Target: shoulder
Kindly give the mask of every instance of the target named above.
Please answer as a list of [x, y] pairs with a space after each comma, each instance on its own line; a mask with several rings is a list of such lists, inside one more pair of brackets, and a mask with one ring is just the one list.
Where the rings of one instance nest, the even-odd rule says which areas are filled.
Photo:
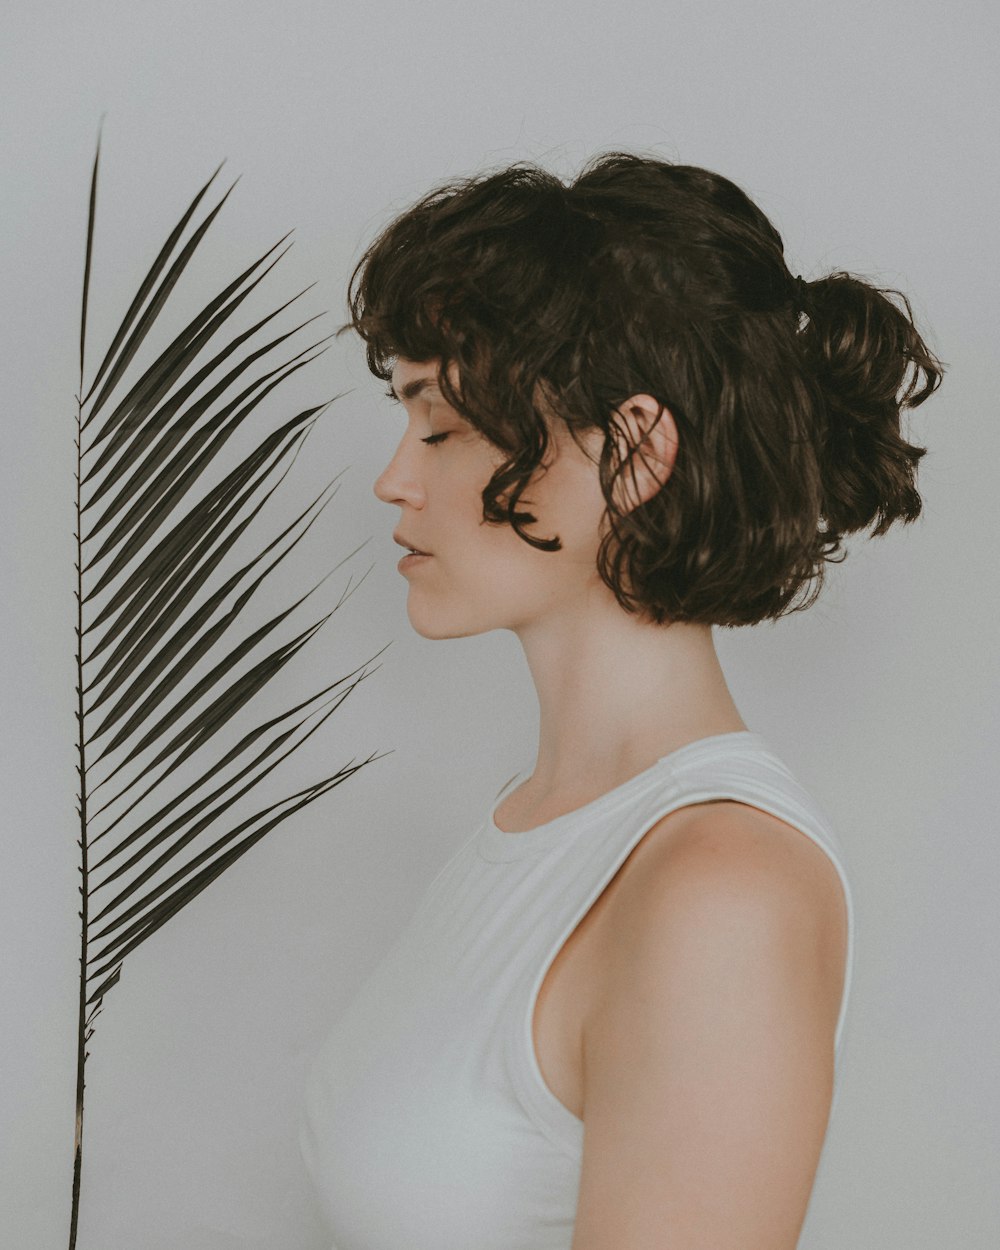
[[629, 1010], [620, 993], [621, 986], [641, 968], [665, 985], [684, 972], [695, 959], [725, 961], [730, 968], [738, 957], [753, 960], [755, 977], [799, 978], [806, 973], [813, 978], [827, 1018], [835, 1025], [842, 987], [847, 936], [846, 902], [839, 874], [828, 854], [802, 831], [760, 809], [732, 800], [694, 805], [668, 815], [643, 836], [632, 872], [626, 874], [615, 900], [616, 919], [608, 927], [602, 983], [603, 1001]]
[[673, 1219], [725, 1244], [728, 1230], [741, 1227], [747, 1245], [792, 1246], [809, 1194], [825, 1131], [833, 1087], [833, 1043], [844, 969], [845, 908], [839, 877], [827, 854], [801, 831], [749, 805], [728, 801], [705, 804], [667, 817], [637, 847], [642, 853], [620, 884], [603, 948], [595, 998], [583, 1032], [585, 1146], [582, 1179], [580, 1248], [601, 1245], [626, 1209], [648, 1234], [634, 1245], [657, 1245], [657, 1230]]
[[610, 960], [655, 959], [658, 952], [669, 955], [663, 939], [680, 939], [688, 928], [699, 930], [709, 921], [712, 929], [701, 937], [723, 945], [737, 933], [744, 940], [764, 942], [825, 936], [835, 948], [846, 940], [846, 905], [840, 875], [828, 854], [801, 830], [749, 804], [726, 800], [695, 805], [670, 814], [647, 831], [633, 855], [616, 901], [619, 924], [611, 926]]
[[[725, 801], [698, 805], [667, 817], [649, 831], [637, 849], [643, 852], [620, 883], [604, 933], [596, 991], [583, 1033], [588, 1072], [596, 1080], [615, 1077], [605, 1066], [620, 1055], [620, 1037], [656, 1036], [678, 1047], [692, 1044], [695, 1034], [678, 1027], [680, 1021], [750, 1039], [745, 1027], [751, 1014], [764, 1031], [789, 1026], [812, 1036], [818, 1060], [830, 1057], [845, 973], [847, 918], [843, 888], [836, 867], [823, 849], [795, 827], [747, 804]], [[664, 1046], [650, 1062], [666, 1062]]]

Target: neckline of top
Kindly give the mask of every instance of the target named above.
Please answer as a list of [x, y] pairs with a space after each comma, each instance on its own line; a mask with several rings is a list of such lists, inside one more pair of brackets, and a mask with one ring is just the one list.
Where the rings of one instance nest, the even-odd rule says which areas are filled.
[[744, 745], [759, 749], [766, 746], [760, 735], [753, 731], [745, 730], [712, 735], [693, 740], [661, 757], [650, 766], [587, 803], [530, 829], [521, 831], [500, 830], [495, 821], [495, 813], [515, 784], [525, 779], [526, 769], [515, 774], [491, 804], [486, 815], [479, 844], [489, 858], [513, 859], [548, 846], [557, 841], [569, 822], [582, 822], [627, 798], [668, 768], [672, 768], [694, 756], [701, 756], [722, 747], [733, 749]]

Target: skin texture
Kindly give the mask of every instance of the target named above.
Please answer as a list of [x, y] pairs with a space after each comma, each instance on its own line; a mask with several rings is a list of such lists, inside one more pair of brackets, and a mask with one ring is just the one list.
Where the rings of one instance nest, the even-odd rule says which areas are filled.
[[[535, 1036], [540, 1065], [551, 1087], [579, 1101], [586, 1128], [574, 1250], [794, 1250], [818, 1163], [832, 1095], [833, 1041], [846, 953], [846, 911], [837, 873], [825, 854], [795, 828], [747, 804], [717, 801], [674, 811], [646, 834], [550, 968], [535, 1008], [548, 1040]], [[433, 555], [408, 571], [407, 613], [414, 630], [429, 639], [469, 636], [500, 628], [514, 631], [524, 650], [540, 703], [539, 749], [534, 773], [501, 804], [496, 823], [510, 833], [533, 827], [593, 800], [691, 740], [746, 729], [727, 686], [708, 625], [651, 625], [625, 613], [595, 571], [604, 507], [597, 476], [598, 431], [579, 447], [558, 421], [554, 446], [519, 505], [539, 518], [530, 532], [563, 540], [561, 552], [540, 552], [521, 541], [511, 528], [482, 522], [481, 491], [503, 455], [446, 403], [436, 384], [403, 404], [408, 423], [394, 455], [374, 485], [376, 497], [401, 509], [394, 529], [410, 544]], [[678, 447], [676, 424], [650, 395], [635, 395], [619, 408], [616, 421], [643, 445], [623, 500], [632, 505], [667, 483]], [[437, 361], [397, 361], [393, 389], [436, 374]], [[420, 440], [446, 433], [435, 445]]]

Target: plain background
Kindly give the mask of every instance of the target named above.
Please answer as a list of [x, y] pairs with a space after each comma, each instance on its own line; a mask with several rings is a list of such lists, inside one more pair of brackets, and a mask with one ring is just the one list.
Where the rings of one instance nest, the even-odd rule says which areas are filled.
[[[0, 1241], [23, 1250], [66, 1245], [72, 1164], [78, 928], [74, 652], [75, 396], [87, 188], [99, 122], [104, 115], [88, 378], [161, 241], [220, 159], [227, 162], [208, 200], [242, 176], [173, 298], [188, 314], [293, 226], [295, 242], [254, 307], [265, 311], [315, 281], [297, 305], [327, 335], [344, 319], [346, 278], [377, 229], [437, 182], [525, 158], [569, 178], [597, 151], [627, 149], [716, 169], [743, 185], [782, 231], [793, 273], [846, 268], [907, 291], [930, 342], [951, 367], [941, 391], [907, 422], [911, 439], [931, 449], [920, 467], [923, 517], [875, 542], [856, 536], [813, 609], [756, 629], [717, 632], [719, 652], [745, 721], [769, 741], [833, 818], [849, 857], [858, 916], [858, 964], [848, 1025], [845, 1079], [801, 1241], [804, 1250], [990, 1250], [1000, 1243], [1000, 982], [996, 784], [998, 751], [997, 423], [997, 6], [986, 3], [865, 2], [503, 3], [138, 2], [17, 1], [6, 6], [1, 64], [4, 352], [2, 477], [5, 813], [0, 891], [4, 1020], [0, 1096]], [[272, 834], [132, 956], [99, 1017], [88, 1066], [80, 1250], [326, 1250], [328, 1245], [294, 1141], [302, 1082], [312, 1052], [443, 863], [514, 770], [532, 762], [538, 710], [518, 643], [510, 632], [432, 643], [411, 631], [391, 533], [400, 516], [370, 489], [403, 430], [353, 337], [345, 335], [271, 406], [269, 421], [346, 391], [322, 417], [271, 507], [257, 520], [258, 548], [340, 471], [340, 489], [252, 618], [286, 605], [361, 545], [294, 617], [300, 630], [332, 607], [353, 577], [354, 593], [310, 643], [252, 724], [384, 652], [379, 666], [295, 759], [275, 797], [377, 752], [378, 759]]]

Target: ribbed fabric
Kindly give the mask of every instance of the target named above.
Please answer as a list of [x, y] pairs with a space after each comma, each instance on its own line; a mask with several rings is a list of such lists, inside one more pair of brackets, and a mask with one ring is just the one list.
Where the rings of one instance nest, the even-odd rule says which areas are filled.
[[840, 1074], [844, 1023], [854, 963], [854, 910], [841, 846], [822, 811], [758, 734], [744, 730], [692, 741], [587, 805], [526, 832], [507, 833], [497, 828], [492, 815], [526, 770], [510, 779], [475, 830], [446, 863], [384, 958], [354, 997], [314, 1059], [306, 1087], [298, 1142], [333, 1238], [332, 1250], [570, 1250], [582, 1159], [583, 1123], [545, 1086], [532, 1045], [531, 1022], [538, 989], [558, 951], [641, 838], [663, 815], [683, 806], [722, 798], [746, 802], [798, 828], [828, 854], [840, 876], [847, 904], [848, 938], [844, 985], [836, 1033], [835, 1107]]

